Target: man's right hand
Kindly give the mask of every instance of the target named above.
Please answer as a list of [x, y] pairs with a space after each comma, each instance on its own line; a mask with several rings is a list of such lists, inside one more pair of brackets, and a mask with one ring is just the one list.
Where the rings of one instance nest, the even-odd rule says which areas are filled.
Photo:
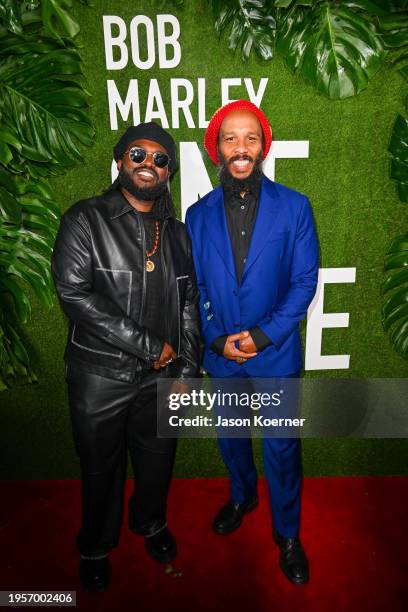
[[166, 342], [165, 341], [159, 360], [153, 363], [153, 367], [155, 370], [159, 370], [164, 367], [166, 367], [169, 363], [177, 358], [177, 356], [173, 349], [171, 345]]
[[243, 363], [249, 359], [256, 356], [258, 352], [244, 352], [240, 350], [235, 346], [235, 342], [242, 340], [246, 337], [246, 332], [240, 332], [235, 334], [229, 335], [226, 340], [223, 352], [224, 357], [228, 359], [236, 361], [238, 363]]

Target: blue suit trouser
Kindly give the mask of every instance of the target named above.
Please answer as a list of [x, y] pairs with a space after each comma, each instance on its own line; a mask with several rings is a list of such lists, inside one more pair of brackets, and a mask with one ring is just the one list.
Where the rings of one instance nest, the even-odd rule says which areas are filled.
[[[262, 441], [262, 447], [265, 475], [267, 479], [273, 526], [284, 538], [292, 538], [298, 536], [300, 524], [300, 497], [302, 476], [301, 471], [301, 455], [300, 440], [296, 438], [272, 438], [264, 437]], [[248, 501], [256, 495], [257, 489], [257, 472], [253, 456], [251, 438], [219, 438], [218, 442], [221, 454], [230, 476], [230, 498], [235, 503], [242, 503]], [[298, 378], [299, 372], [291, 375], [278, 378]]]

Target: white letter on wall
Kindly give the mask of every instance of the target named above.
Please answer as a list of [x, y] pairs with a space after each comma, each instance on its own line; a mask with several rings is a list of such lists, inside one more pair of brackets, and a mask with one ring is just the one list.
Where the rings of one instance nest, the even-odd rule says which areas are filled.
[[[169, 126], [165, 110], [160, 91], [158, 84], [157, 79], [151, 79], [150, 82], [149, 91], [146, 106], [145, 122], [149, 122], [155, 119], [160, 119], [163, 128], [167, 129]], [[157, 109], [155, 111], [155, 104]]]
[[241, 78], [222, 78], [221, 81], [221, 107], [228, 103], [235, 100], [230, 98], [230, 93], [229, 91], [230, 87], [234, 87], [241, 86]]
[[298, 141], [292, 140], [290, 141], [273, 141], [270, 151], [263, 164], [263, 171], [268, 178], [275, 181], [275, 159], [280, 158], [288, 159], [291, 158], [309, 158], [309, 141]]
[[244, 78], [244, 83], [247, 90], [250, 101], [257, 106], [260, 107], [265, 91], [268, 82], [268, 78], [261, 78], [259, 85], [258, 90], [255, 94], [253, 83], [251, 78]]
[[125, 101], [123, 102], [117, 88], [114, 80], [107, 80], [108, 99], [111, 130], [118, 130], [117, 110], [119, 112], [123, 120], [127, 122], [131, 107], [132, 108], [133, 120], [133, 125], [138, 125], [140, 122], [140, 115], [138, 93], [138, 81], [135, 79], [130, 79], [129, 85]]
[[318, 287], [314, 298], [308, 310], [307, 319], [305, 361], [305, 370], [349, 369], [350, 355], [321, 355], [322, 341], [322, 331], [326, 328], [335, 328], [348, 327], [349, 323], [349, 313], [324, 313], [324, 285], [327, 283], [354, 283], [356, 278], [356, 268], [324, 268], [319, 270], [319, 276]]
[[196, 142], [180, 142], [180, 170], [181, 192], [181, 198], [182, 220], [184, 221], [186, 211], [189, 206], [208, 193], [212, 190], [212, 185], [203, 161], [201, 153]]
[[[194, 121], [189, 108], [193, 101], [194, 97], [194, 90], [190, 81], [182, 78], [170, 78], [171, 96], [172, 118], [172, 128], [179, 128], [179, 115], [180, 109], [184, 114], [188, 128], [194, 128], [195, 126]], [[183, 88], [185, 91], [185, 97], [181, 101], [179, 98], [179, 89]]]
[[[157, 15], [157, 34], [158, 44], [159, 62], [160, 68], [174, 68], [181, 62], [181, 48], [178, 39], [180, 35], [180, 25], [178, 20], [174, 15], [166, 14], [161, 15]], [[167, 59], [166, 48], [170, 46], [173, 47], [173, 59]], [[166, 35], [165, 31], [167, 23], [171, 24], [172, 28], [171, 34]]]
[[[130, 24], [131, 45], [132, 51], [132, 59], [135, 66], [140, 69], [145, 70], [149, 69], [155, 64], [155, 50], [154, 29], [152, 21], [149, 17], [142, 15], [137, 15], [132, 20]], [[142, 23], [145, 27], [146, 31], [147, 51], [147, 57], [145, 61], [140, 58], [139, 33], [139, 27]]]
[[[125, 21], [117, 16], [107, 15], [109, 16], [103, 16], [103, 27], [105, 51], [106, 68], [109, 70], [119, 70], [126, 67], [128, 60], [128, 51], [125, 42], [124, 43], [127, 34]], [[119, 59], [115, 61], [113, 57], [113, 46], [119, 47], [121, 55]], [[112, 36], [112, 25], [118, 26], [119, 30], [118, 36]]]

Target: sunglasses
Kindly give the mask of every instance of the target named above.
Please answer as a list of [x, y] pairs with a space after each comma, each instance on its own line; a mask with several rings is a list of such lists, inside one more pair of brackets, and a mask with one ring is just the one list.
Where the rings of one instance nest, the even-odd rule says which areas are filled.
[[140, 147], [132, 147], [129, 151], [129, 157], [131, 161], [137, 164], [140, 164], [144, 162], [148, 156], [151, 156], [156, 167], [161, 168], [165, 168], [170, 163], [170, 158], [168, 154], [163, 152], [159, 151], [152, 153], [148, 152], [144, 149]]

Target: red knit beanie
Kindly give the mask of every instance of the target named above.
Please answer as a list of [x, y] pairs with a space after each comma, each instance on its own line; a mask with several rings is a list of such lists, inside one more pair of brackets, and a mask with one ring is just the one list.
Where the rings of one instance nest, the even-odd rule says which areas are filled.
[[263, 159], [265, 159], [270, 149], [272, 142], [272, 131], [266, 116], [254, 103], [244, 100], [239, 100], [227, 104], [217, 110], [212, 117], [206, 130], [204, 145], [207, 152], [212, 161], [216, 164], [219, 162], [217, 152], [218, 136], [220, 127], [224, 119], [230, 112], [238, 110], [245, 110], [254, 113], [260, 123], [263, 132], [264, 140]]

